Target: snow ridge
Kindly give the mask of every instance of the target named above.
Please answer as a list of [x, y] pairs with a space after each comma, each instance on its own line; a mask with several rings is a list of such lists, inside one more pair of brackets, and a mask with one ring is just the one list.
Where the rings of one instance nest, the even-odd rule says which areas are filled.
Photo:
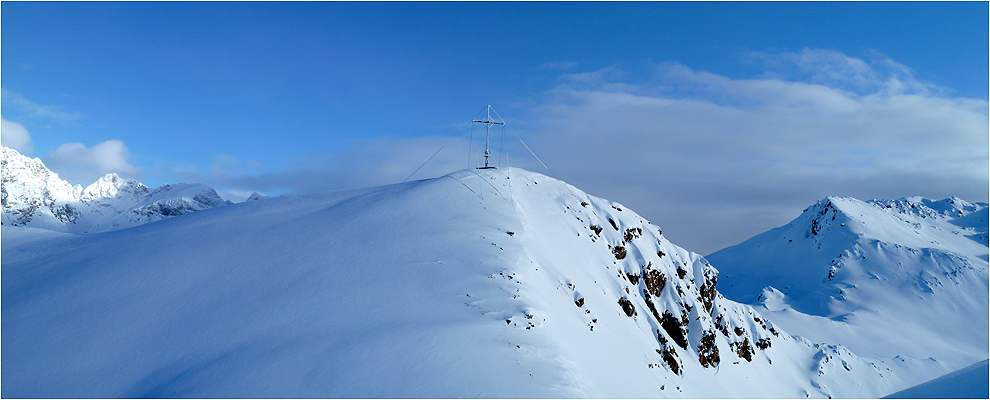
[[816, 342], [790, 334], [752, 307], [722, 297], [720, 272], [703, 257], [668, 242], [659, 228], [617, 203], [591, 196], [561, 181], [519, 169], [459, 171], [439, 178], [353, 191], [263, 198], [102, 235], [68, 235], [3, 225], [3, 396], [11, 397], [878, 397], [922, 381], [906, 362], [862, 357], [839, 342]]
[[228, 204], [210, 187], [203, 185], [166, 185], [153, 190], [136, 180], [120, 178], [116, 173], [109, 173], [84, 189], [79, 185], [73, 186], [45, 167], [41, 160], [20, 155], [16, 150], [3, 147], [2, 171], [0, 175], [2, 179], [2, 223], [6, 225], [35, 227], [64, 232], [79, 233], [102, 232], [130, 227], [175, 216]]
[[728, 297], [753, 305], [784, 329], [812, 340], [843, 344], [860, 356], [892, 360], [908, 365], [923, 379], [930, 379], [988, 357], [988, 286], [987, 204], [967, 202], [955, 197], [940, 200], [912, 197], [890, 200], [861, 201], [850, 197], [829, 197], [808, 208], [790, 223], [708, 256], [724, 273], [722, 289]]

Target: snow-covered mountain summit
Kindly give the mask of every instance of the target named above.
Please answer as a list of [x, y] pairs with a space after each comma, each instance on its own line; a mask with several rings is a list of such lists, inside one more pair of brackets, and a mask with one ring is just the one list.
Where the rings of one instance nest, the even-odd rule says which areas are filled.
[[894, 200], [862, 201], [847, 197], [829, 197], [808, 208], [790, 223], [708, 256], [724, 273], [719, 287], [730, 298], [754, 305], [786, 330], [813, 340], [841, 343], [860, 356], [930, 358], [943, 367], [944, 373], [988, 358], [988, 290], [988, 208], [986, 203], [970, 203], [954, 197], [939, 200], [911, 197]]
[[922, 382], [913, 369], [924, 362], [861, 358], [838, 344], [815, 343], [789, 334], [750, 307], [726, 299], [717, 291], [718, 273], [704, 258], [670, 243], [656, 226], [617, 203], [594, 197], [556, 179], [511, 168], [461, 171], [440, 178], [347, 192], [261, 198], [101, 235], [64, 235], [36, 229], [3, 225], [3, 397], [830, 397], [876, 397]]
[[0, 171], [2, 182], [2, 224], [14, 226], [27, 226], [72, 233], [100, 232], [125, 228], [159, 220], [168, 217], [228, 204], [210, 187], [197, 184], [165, 185], [153, 190], [133, 179], [124, 179], [113, 173], [106, 175], [84, 189], [79, 185], [74, 186], [61, 179], [38, 159], [23, 156], [15, 150], [3, 147], [2, 167]]

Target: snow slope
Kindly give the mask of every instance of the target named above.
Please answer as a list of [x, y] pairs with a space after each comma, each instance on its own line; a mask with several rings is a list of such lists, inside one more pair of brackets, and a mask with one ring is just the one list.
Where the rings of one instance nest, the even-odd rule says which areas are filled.
[[3, 157], [0, 166], [2, 221], [3, 225], [28, 226], [73, 233], [100, 232], [130, 227], [174, 216], [228, 204], [211, 187], [195, 184], [165, 185], [153, 190], [133, 179], [124, 179], [113, 173], [108, 174], [84, 189], [80, 185], [73, 186], [45, 167], [41, 160], [20, 155], [16, 150], [3, 147]]
[[990, 360], [985, 360], [967, 367], [916, 386], [895, 393], [883, 398], [898, 398], [902, 399], [921, 398], [953, 398], [960, 399], [964, 398], [985, 399], [990, 398]]
[[918, 197], [865, 202], [847, 197], [829, 197], [810, 207], [790, 223], [708, 256], [724, 273], [719, 288], [730, 298], [754, 305], [772, 321], [791, 333], [817, 341], [841, 343], [860, 356], [905, 360], [930, 360], [931, 365], [918, 367], [917, 371], [930, 379], [988, 358], [988, 235], [988, 205], [951, 198], [937, 201]]
[[80, 235], [4, 225], [2, 248], [2, 397], [858, 397], [877, 397], [922, 382], [917, 360], [863, 359], [841, 345], [814, 342], [790, 335], [748, 306], [727, 300], [716, 289], [719, 273], [704, 258], [666, 241], [659, 228], [626, 208], [542, 175], [511, 169], [459, 171], [439, 178], [355, 191], [262, 198], [111, 232]]

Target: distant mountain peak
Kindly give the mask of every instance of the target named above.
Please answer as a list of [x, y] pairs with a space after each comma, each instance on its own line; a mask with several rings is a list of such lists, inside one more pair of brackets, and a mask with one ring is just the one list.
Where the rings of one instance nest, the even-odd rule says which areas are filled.
[[153, 190], [136, 180], [121, 177], [115, 173], [109, 173], [84, 189], [78, 185], [73, 186], [48, 169], [40, 159], [23, 156], [15, 150], [3, 147], [2, 172], [2, 220], [4, 225], [27, 226], [74, 233], [99, 232], [125, 228], [226, 204], [213, 189], [203, 185], [178, 185], [182, 190], [173, 192], [174, 187], [169, 184]]
[[789, 332], [819, 341], [842, 343], [861, 356], [886, 357], [902, 356], [916, 360], [933, 359], [951, 368], [959, 368], [986, 357], [988, 334], [988, 254], [988, 209], [986, 203], [972, 203], [956, 197], [937, 200], [914, 196], [890, 200], [863, 201], [849, 197], [828, 197], [807, 208], [791, 222], [708, 256], [723, 272], [722, 291], [730, 298], [757, 306]]
[[918, 196], [906, 197], [894, 200], [872, 200], [868, 202], [878, 207], [922, 218], [938, 218], [951, 219], [965, 216], [974, 212], [978, 212], [988, 206], [984, 203], [971, 203], [954, 196], [940, 200], [934, 200]]
[[830, 196], [805, 209], [802, 214], [786, 226], [791, 239], [798, 236], [796, 231], [802, 231], [805, 238], [813, 240], [816, 248], [820, 248], [828, 242], [842, 246], [834, 240], [825, 240], [824, 236], [838, 234], [842, 241], [854, 240], [858, 237], [865, 237], [886, 242], [925, 247], [917, 241], [931, 241], [930, 235], [941, 235], [938, 231], [947, 231], [970, 236], [986, 245], [987, 227], [987, 203], [971, 203], [957, 197], [935, 200], [918, 196], [887, 200], [874, 200], [864, 201], [849, 197]]
[[108, 173], [82, 191], [81, 201], [91, 201], [126, 196], [135, 199], [148, 195], [151, 191], [148, 187], [134, 179], [125, 179], [120, 177], [115, 173]]
[[253, 192], [246, 200], [247, 201], [251, 201], [260, 200], [268, 197], [257, 192]]

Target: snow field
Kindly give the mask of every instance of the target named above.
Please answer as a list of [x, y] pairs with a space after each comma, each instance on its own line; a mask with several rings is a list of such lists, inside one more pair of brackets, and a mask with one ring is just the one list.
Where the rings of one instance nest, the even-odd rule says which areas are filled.
[[[666, 241], [659, 228], [619, 204], [592, 196], [557, 180], [519, 169], [459, 171], [439, 178], [353, 191], [263, 198], [104, 233], [76, 235], [3, 225], [3, 397], [816, 397], [877, 397], [912, 385], [934, 370], [922, 360], [862, 358], [854, 348], [790, 335], [785, 312], [758, 311], [720, 295], [726, 281], [706, 259]], [[791, 299], [782, 292], [775, 297], [782, 308], [792, 311]]]

